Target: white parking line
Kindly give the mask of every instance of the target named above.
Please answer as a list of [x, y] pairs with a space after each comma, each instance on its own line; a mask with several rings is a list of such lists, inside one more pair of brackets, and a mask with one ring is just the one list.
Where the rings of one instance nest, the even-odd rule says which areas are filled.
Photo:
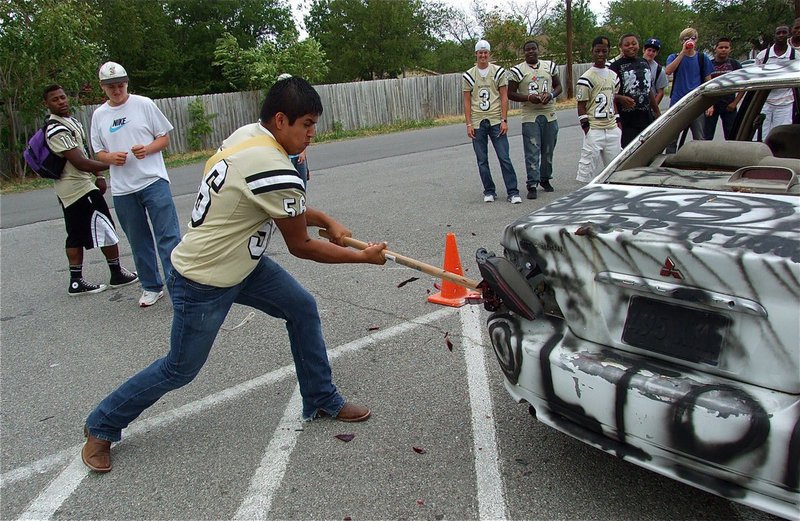
[[33, 500], [26, 510], [20, 517], [21, 520], [42, 520], [49, 519], [52, 515], [74, 491], [88, 473], [78, 453], [72, 460], [66, 469], [41, 492], [38, 497]]
[[251, 481], [249, 489], [233, 519], [245, 521], [266, 519], [271, 507], [273, 497], [275, 492], [281, 484], [291, 455], [296, 444], [297, 439], [302, 431], [302, 422], [298, 412], [302, 407], [302, 397], [300, 393], [299, 385], [296, 385], [282, 418], [275, 430], [259, 466]]
[[[5, 486], [51, 470], [71, 460], [69, 464], [28, 507], [19, 519], [50, 519], [55, 512], [74, 491], [88, 474], [88, 470], [82, 467], [79, 454], [82, 445], [77, 445], [41, 459], [31, 464], [5, 473], [0, 480], [0, 486]], [[151, 418], [139, 421], [125, 431], [126, 439], [156, 428], [161, 428], [173, 422], [205, 411], [210, 408], [240, 397], [247, 393], [265, 385], [274, 383], [295, 374], [293, 365], [287, 365], [269, 373]], [[361, 338], [329, 350], [328, 355], [330, 360], [404, 333], [446, 317], [456, 312], [453, 308], [444, 308]]]
[[482, 326], [480, 308], [476, 306], [463, 306], [460, 311], [471, 411], [472, 415], [473, 449], [475, 464], [479, 520], [502, 520], [507, 518], [503, 481], [499, 466], [499, 452], [497, 443], [492, 404], [482, 342]]

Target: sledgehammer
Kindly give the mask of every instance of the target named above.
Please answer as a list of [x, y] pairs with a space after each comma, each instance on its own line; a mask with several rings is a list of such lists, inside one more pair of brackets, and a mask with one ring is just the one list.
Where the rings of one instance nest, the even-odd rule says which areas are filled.
[[[420, 261], [398, 254], [387, 249], [382, 252], [385, 259], [433, 276], [439, 278], [447, 280], [455, 284], [474, 290], [478, 289], [479, 282], [444, 270]], [[347, 246], [362, 250], [368, 247], [368, 243], [349, 237], [345, 237], [344, 242]], [[330, 239], [330, 237], [325, 229], [319, 229], [319, 235], [324, 238]]]

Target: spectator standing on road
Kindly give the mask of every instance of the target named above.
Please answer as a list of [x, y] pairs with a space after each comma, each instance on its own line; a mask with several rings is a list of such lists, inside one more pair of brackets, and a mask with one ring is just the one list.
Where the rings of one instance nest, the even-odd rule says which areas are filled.
[[577, 111], [580, 124], [585, 135], [577, 172], [577, 181], [589, 183], [599, 172], [599, 164], [608, 165], [620, 152], [621, 132], [615, 107], [615, 95], [619, 92], [619, 77], [605, 65], [609, 50], [609, 39], [604, 36], [597, 36], [592, 43], [593, 66], [578, 79], [576, 86]]
[[112, 195], [118, 218], [131, 246], [134, 260], [143, 289], [139, 304], [143, 308], [155, 304], [163, 295], [163, 281], [158, 269], [157, 250], [166, 280], [171, 270], [170, 254], [180, 240], [180, 227], [169, 184], [169, 180], [162, 154], [169, 143], [169, 132], [174, 128], [150, 98], [128, 94], [128, 77], [124, 68], [115, 62], [106, 62], [99, 70], [100, 85], [109, 100], [94, 112], [91, 123], [91, 141], [98, 160], [110, 166]]
[[476, 66], [465, 72], [462, 77], [462, 86], [467, 135], [471, 140], [476, 155], [479, 173], [484, 188], [483, 195], [484, 202], [493, 202], [497, 195], [495, 186], [490, 171], [488, 155], [488, 140], [491, 139], [498, 159], [507, 193], [507, 200], [515, 205], [522, 202], [517, 185], [516, 174], [509, 155], [507, 112], [508, 112], [508, 80], [505, 69], [489, 62], [490, 56], [490, 44], [485, 40], [480, 40], [475, 44]]
[[651, 90], [655, 98], [656, 102], [659, 106], [664, 96], [666, 87], [669, 85], [669, 79], [664, 69], [655, 59], [659, 53], [661, 44], [659, 39], [655, 38], [650, 38], [645, 42], [643, 54], [644, 59], [648, 62], [650, 66], [652, 82], [651, 83]]
[[[733, 139], [732, 132], [737, 113], [737, 107], [743, 96], [744, 90], [735, 95], [728, 95], [720, 99], [706, 111], [704, 130], [704, 138], [713, 141], [717, 125], [718, 119], [722, 119], [723, 134], [726, 140]], [[737, 60], [730, 58], [731, 50], [731, 38], [721, 37], [716, 41], [714, 58], [712, 62], [713, 70], [710, 77], [714, 78], [731, 71], [741, 69], [741, 65]]]
[[296, 155], [290, 156], [291, 161], [300, 176], [306, 184], [310, 178], [310, 172], [308, 168], [307, 160], [305, 150], [301, 153]]
[[792, 28], [792, 36], [790, 40], [791, 46], [797, 50], [800, 50], [800, 17], [795, 19]]
[[650, 65], [645, 59], [638, 57], [639, 45], [639, 37], [631, 32], [622, 36], [619, 41], [619, 46], [622, 54], [620, 58], [611, 64], [609, 68], [617, 74], [620, 82], [620, 91], [615, 97], [616, 104], [619, 109], [619, 116], [621, 127], [621, 146], [625, 147], [648, 126], [655, 118], [660, 116], [660, 110], [651, 89], [652, 81]]
[[[794, 100], [792, 89], [773, 89], [768, 96], [762, 108], [762, 112], [765, 116], [760, 133], [762, 139], [766, 139], [771, 129], [777, 126], [792, 123], [792, 108]], [[789, 28], [785, 25], [780, 25], [775, 29], [774, 40], [775, 44], [758, 53], [756, 60], [756, 64], [775, 63], [783, 63], [800, 59], [800, 51], [788, 45]]]
[[[193, 211], [189, 229], [171, 256], [174, 264], [168, 283], [174, 311], [169, 353], [127, 381], [99, 404], [86, 420], [87, 441], [82, 450], [82, 460], [93, 472], [110, 472], [110, 444], [121, 439], [121, 431], [163, 395], [192, 381], [206, 361], [215, 338], [233, 303], [249, 306], [285, 321], [302, 398], [302, 417], [307, 420], [323, 415], [347, 422], [365, 421], [370, 415], [369, 408], [344, 401], [333, 382], [317, 306], [313, 296], [277, 263], [264, 254], [275, 227], [280, 231], [291, 254], [322, 263], [360, 263], [383, 264], [385, 243], [373, 244], [363, 251], [343, 247], [343, 239], [352, 235], [342, 225], [324, 213], [306, 206], [304, 184], [290, 162], [289, 154], [298, 154], [310, 144], [323, 108], [317, 92], [303, 79], [295, 77], [273, 84], [262, 106], [260, 122], [242, 127], [225, 140], [219, 152], [206, 163], [204, 178]], [[331, 237], [331, 242], [310, 239], [307, 226], [326, 228]]]
[[553, 168], [553, 155], [559, 129], [555, 108], [555, 101], [562, 91], [557, 65], [553, 61], [540, 60], [538, 56], [539, 49], [537, 41], [530, 40], [524, 44], [523, 49], [525, 61], [509, 69], [508, 95], [511, 100], [523, 103], [522, 110], [522, 128], [523, 146], [527, 176], [527, 199], [537, 199], [537, 184], [547, 192], [555, 191], [551, 184]]
[[74, 296], [98, 293], [108, 288], [105, 284], [96, 285], [85, 281], [82, 272], [84, 249], [100, 248], [109, 266], [111, 287], [121, 287], [137, 282], [138, 277], [121, 266], [118, 244], [119, 240], [112, 217], [103, 195], [106, 190], [106, 178], [100, 173], [108, 169], [107, 165], [89, 158], [85, 132], [81, 123], [72, 116], [68, 98], [60, 85], [50, 85], [43, 91], [44, 104], [50, 113], [46, 135], [47, 145], [54, 154], [67, 159], [61, 178], [55, 181], [54, 188], [64, 214], [64, 221], [67, 233], [65, 249], [69, 264], [70, 278], [68, 294]]
[[[698, 38], [698, 32], [692, 28], [686, 28], [681, 32], [679, 37], [682, 47], [680, 52], [669, 56], [666, 63], [665, 72], [669, 75], [673, 75], [673, 82], [670, 100], [670, 106], [674, 105], [688, 93], [709, 79], [713, 68], [710, 59], [703, 53], [697, 51], [696, 46]], [[704, 140], [703, 127], [705, 123], [705, 115], [701, 114], [689, 126], [694, 140]], [[678, 146], [678, 136], [667, 148], [667, 153], [674, 153]]]

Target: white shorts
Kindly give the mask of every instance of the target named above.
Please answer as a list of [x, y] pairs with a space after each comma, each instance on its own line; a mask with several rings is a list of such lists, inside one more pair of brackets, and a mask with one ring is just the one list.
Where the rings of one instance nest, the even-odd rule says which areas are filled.
[[598, 175], [602, 169], [612, 161], [621, 151], [621, 130], [616, 126], [610, 129], [591, 129], [585, 134], [581, 155], [579, 160], [576, 179], [580, 182], [588, 183]]

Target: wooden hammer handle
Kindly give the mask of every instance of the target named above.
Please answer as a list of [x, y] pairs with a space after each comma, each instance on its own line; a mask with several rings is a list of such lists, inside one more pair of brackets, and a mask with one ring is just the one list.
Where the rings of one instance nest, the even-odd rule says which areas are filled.
[[[447, 271], [415, 259], [398, 254], [387, 249], [382, 252], [386, 260], [390, 260], [402, 265], [451, 282], [464, 287], [475, 290], [480, 282]], [[349, 237], [345, 237], [344, 242], [347, 246], [362, 250], [366, 249], [369, 245], [365, 242]], [[325, 229], [319, 229], [319, 235], [324, 238], [330, 239], [330, 237]]]

